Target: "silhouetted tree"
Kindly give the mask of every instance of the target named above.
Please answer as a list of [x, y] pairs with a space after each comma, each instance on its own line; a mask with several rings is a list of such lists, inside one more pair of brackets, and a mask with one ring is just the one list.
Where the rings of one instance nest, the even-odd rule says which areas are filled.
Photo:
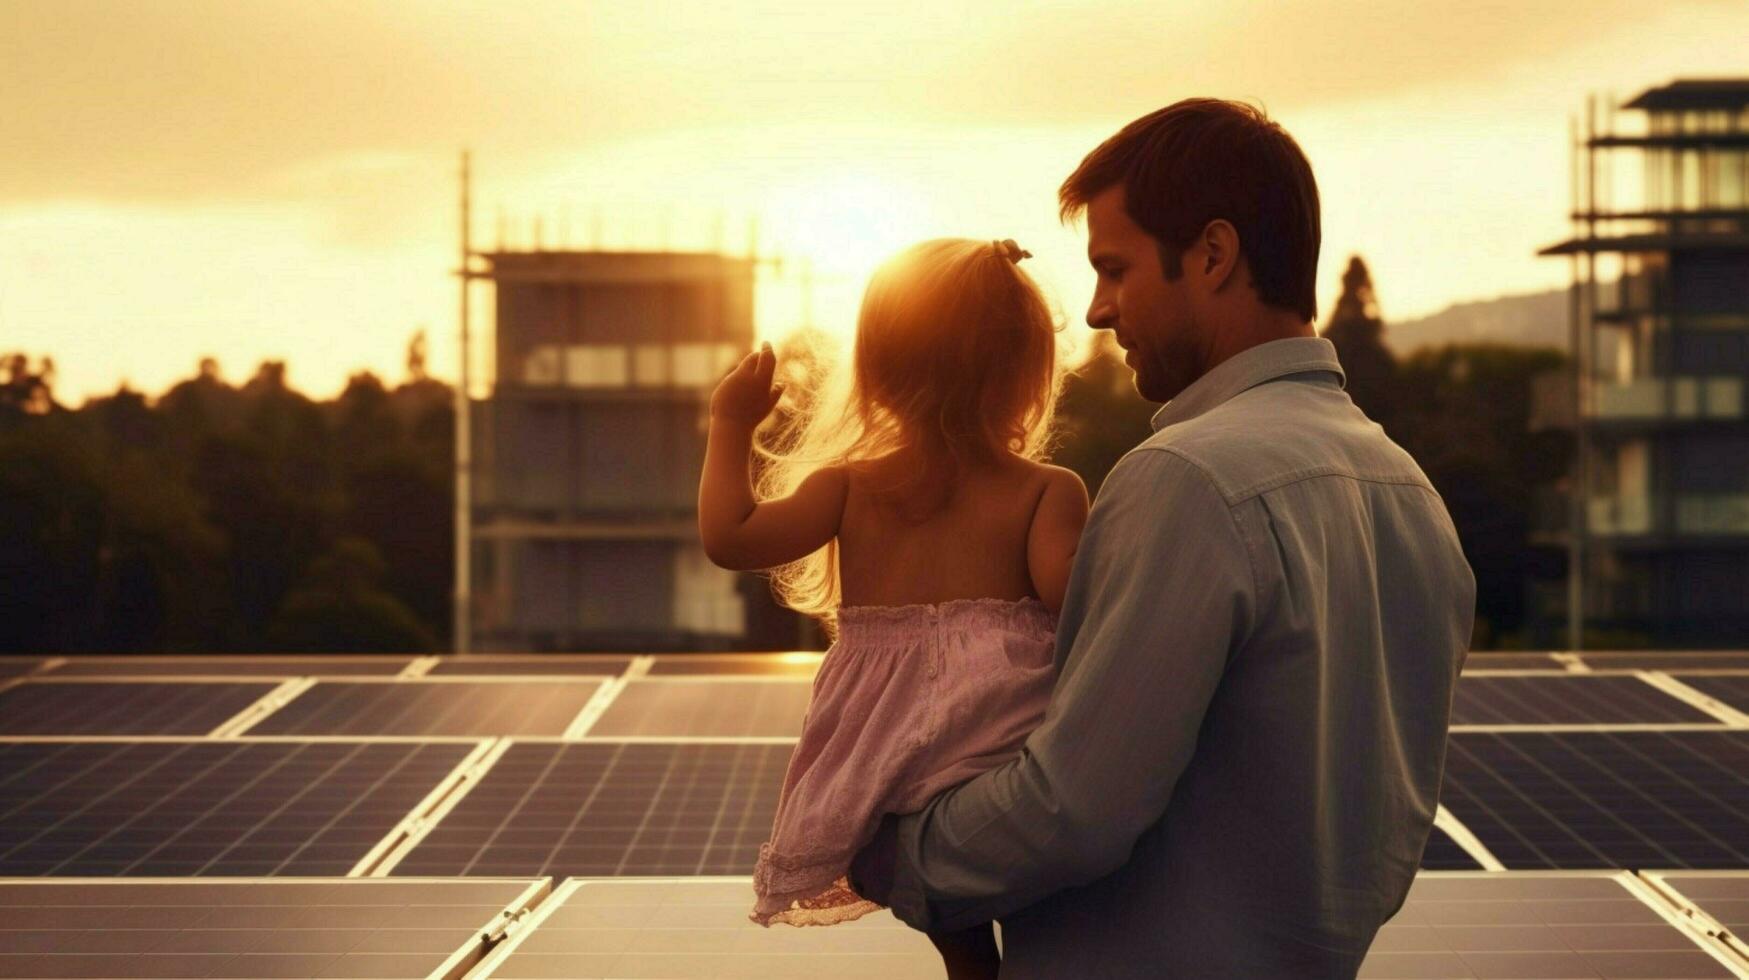
[[266, 648], [286, 652], [344, 652], [367, 651], [428, 652], [435, 648], [435, 639], [410, 610], [378, 587], [388, 566], [372, 544], [356, 538], [341, 538], [326, 552], [311, 562], [297, 588], [285, 596], [266, 633]]
[[1096, 334], [1091, 358], [1066, 378], [1057, 411], [1057, 430], [1052, 461], [1078, 473], [1094, 495], [1119, 458], [1151, 434], [1150, 419], [1159, 406], [1144, 400], [1134, 389], [1133, 376], [1109, 333]]
[[1384, 342], [1385, 326], [1380, 316], [1369, 271], [1359, 255], [1351, 257], [1342, 279], [1342, 291], [1323, 330], [1323, 336], [1335, 346], [1346, 377], [1346, 389], [1357, 406], [1370, 418], [1394, 433], [1393, 423], [1396, 409], [1396, 360]]

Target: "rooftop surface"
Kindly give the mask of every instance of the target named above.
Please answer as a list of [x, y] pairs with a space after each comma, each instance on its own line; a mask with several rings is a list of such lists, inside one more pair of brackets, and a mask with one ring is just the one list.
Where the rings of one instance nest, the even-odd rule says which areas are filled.
[[[0, 976], [111, 977], [941, 977], [930, 943], [882, 913], [837, 929], [760, 929], [747, 922], [752, 861], [765, 838], [820, 655], [772, 654], [0, 658]], [[1458, 688], [1441, 810], [1407, 906], [1380, 933], [1362, 977], [1749, 977], [1749, 652], [1472, 654]]]

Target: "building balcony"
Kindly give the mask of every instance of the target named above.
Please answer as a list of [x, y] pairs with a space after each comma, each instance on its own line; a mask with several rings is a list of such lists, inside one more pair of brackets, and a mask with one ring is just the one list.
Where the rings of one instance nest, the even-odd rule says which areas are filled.
[[1681, 495], [1676, 500], [1675, 517], [1677, 533], [1687, 535], [1749, 535], [1749, 493], [1729, 494]]
[[1664, 537], [1749, 537], [1749, 492], [1679, 494], [1671, 501], [1674, 527], [1666, 529], [1660, 512], [1663, 499], [1653, 495], [1624, 495], [1593, 498], [1587, 501], [1587, 529], [1590, 534], [1599, 537], [1659, 536]]
[[1624, 383], [1597, 383], [1586, 418], [1597, 421], [1740, 420], [1744, 418], [1743, 397], [1743, 379], [1735, 376], [1717, 377], [1642, 378]]

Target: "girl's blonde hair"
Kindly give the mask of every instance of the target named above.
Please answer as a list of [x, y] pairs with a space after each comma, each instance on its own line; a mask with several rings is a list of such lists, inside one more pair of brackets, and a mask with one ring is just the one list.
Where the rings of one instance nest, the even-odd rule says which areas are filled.
[[[1060, 383], [1055, 318], [1040, 288], [1017, 263], [1022, 254], [1013, 243], [937, 238], [911, 247], [884, 263], [871, 277], [861, 304], [850, 372], [836, 370], [819, 345], [788, 361], [806, 375], [789, 384], [795, 399], [760, 446], [759, 500], [791, 494], [808, 475], [828, 465], [847, 465], [854, 471], [896, 452], [912, 458], [907, 479], [870, 488], [913, 520], [925, 517], [947, 501], [962, 465], [993, 461], [1009, 453], [1036, 460], [1045, 455]], [[773, 590], [784, 605], [822, 620], [832, 634], [841, 597], [836, 539], [814, 554], [772, 571]]]

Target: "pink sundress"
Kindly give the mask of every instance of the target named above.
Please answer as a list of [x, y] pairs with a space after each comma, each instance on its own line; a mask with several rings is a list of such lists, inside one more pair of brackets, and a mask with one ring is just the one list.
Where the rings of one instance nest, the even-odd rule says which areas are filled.
[[883, 814], [916, 812], [938, 793], [1015, 757], [1030, 732], [1042, 721], [1054, 681], [1054, 617], [1039, 600], [970, 599], [930, 605], [846, 607], [839, 611], [839, 635], [817, 674], [800, 738], [789, 763], [769, 842], [762, 846], [753, 876], [757, 903], [749, 918], [760, 924], [825, 925], [852, 920], [882, 907], [856, 894], [845, 881], [850, 860], [873, 836]]

